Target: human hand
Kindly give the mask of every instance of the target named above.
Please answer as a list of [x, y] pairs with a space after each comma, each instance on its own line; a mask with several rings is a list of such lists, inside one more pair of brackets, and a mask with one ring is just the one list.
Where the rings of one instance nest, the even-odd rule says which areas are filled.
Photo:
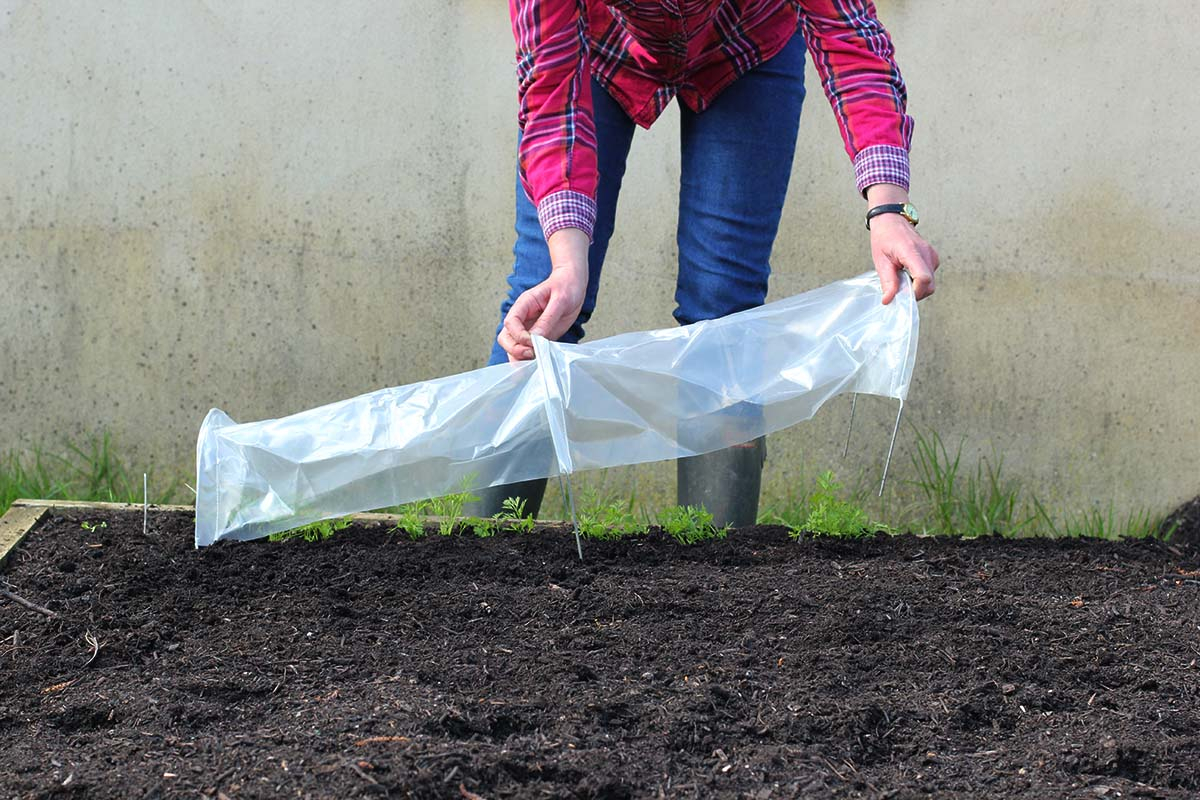
[[[935, 249], [923, 239], [912, 224], [898, 214], [882, 214], [872, 219], [870, 225], [871, 247], [873, 262], [880, 278], [883, 295], [882, 303], [886, 305], [893, 300], [900, 288], [900, 271], [907, 271], [912, 279], [916, 299], [921, 300], [935, 292], [934, 274], [941, 262]], [[883, 204], [908, 202], [907, 192], [900, 187], [886, 184], [870, 186], [867, 193], [869, 207]]]
[[551, 274], [546, 280], [521, 294], [514, 303], [505, 318], [497, 341], [508, 354], [510, 363], [533, 359], [532, 333], [555, 341], [570, 328], [577, 318], [582, 308], [588, 284], [588, 255], [589, 239], [585, 232], [576, 228], [564, 228], [553, 233], [548, 240], [552, 266]]

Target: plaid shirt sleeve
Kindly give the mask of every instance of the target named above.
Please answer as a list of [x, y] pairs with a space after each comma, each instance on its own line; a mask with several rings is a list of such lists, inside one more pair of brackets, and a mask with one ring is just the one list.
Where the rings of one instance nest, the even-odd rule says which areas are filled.
[[894, 49], [889, 35], [877, 18], [875, 6], [870, 0], [801, 0], [801, 16], [807, 42], [826, 94], [832, 106], [848, 153], [853, 160], [857, 187], [861, 193], [873, 184], [888, 183], [910, 188], [909, 158], [913, 121], [906, 113], [907, 93], [905, 84], [894, 59]]
[[508, 0], [516, 47], [520, 127], [519, 166], [522, 185], [537, 209], [545, 237], [566, 226], [580, 228], [592, 237], [596, 212], [595, 196], [598, 172], [586, 29], [586, 0]]

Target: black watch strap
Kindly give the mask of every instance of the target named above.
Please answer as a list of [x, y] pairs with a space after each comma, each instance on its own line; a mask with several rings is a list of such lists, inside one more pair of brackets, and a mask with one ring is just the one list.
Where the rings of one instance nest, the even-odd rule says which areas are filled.
[[883, 204], [873, 207], [867, 212], [866, 219], [866, 226], [869, 231], [871, 220], [875, 217], [884, 214], [893, 213], [903, 215], [907, 221], [906, 204], [896, 203], [890, 204]]

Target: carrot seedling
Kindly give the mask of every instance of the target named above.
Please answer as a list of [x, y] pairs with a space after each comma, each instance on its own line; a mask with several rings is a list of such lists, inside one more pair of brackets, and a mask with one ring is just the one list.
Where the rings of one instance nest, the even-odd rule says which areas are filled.
[[659, 516], [659, 523], [665, 532], [679, 543], [685, 545], [690, 545], [714, 539], [724, 539], [728, 533], [728, 527], [715, 528], [713, 515], [702, 506], [672, 506], [662, 511]]
[[324, 541], [330, 538], [337, 532], [348, 528], [352, 523], [352, 518], [348, 516], [341, 518], [321, 521], [293, 529], [272, 534], [268, 537], [271, 542], [284, 542], [294, 539], [301, 538], [308, 542]]

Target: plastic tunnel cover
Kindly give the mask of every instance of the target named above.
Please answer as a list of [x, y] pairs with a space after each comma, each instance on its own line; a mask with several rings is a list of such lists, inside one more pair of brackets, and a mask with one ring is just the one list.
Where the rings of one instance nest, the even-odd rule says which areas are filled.
[[580, 471], [690, 456], [745, 442], [807, 420], [829, 399], [842, 393], [865, 393], [905, 400], [916, 357], [919, 322], [915, 298], [907, 279], [893, 303], [882, 305], [879, 278], [869, 273], [736, 314], [683, 327], [625, 334], [576, 346], [535, 338], [536, 361], [504, 364], [438, 379], [378, 391], [278, 419], [238, 424], [216, 408], [205, 418], [197, 444], [196, 544], [201, 547], [223, 539], [252, 539], [328, 518], [452, 493], [469, 480], [474, 489]]

